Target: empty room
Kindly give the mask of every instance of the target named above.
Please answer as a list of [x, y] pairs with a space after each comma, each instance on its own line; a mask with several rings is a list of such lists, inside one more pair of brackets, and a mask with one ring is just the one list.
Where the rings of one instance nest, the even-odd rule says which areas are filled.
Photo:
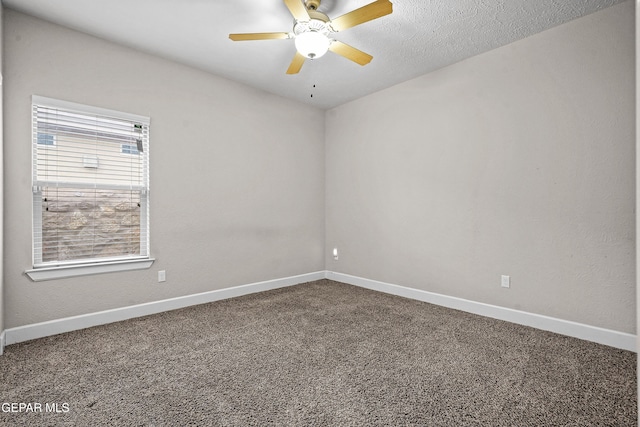
[[636, 258], [636, 3], [631, 0], [438, 0], [163, 0], [1, 0], [1, 139], [0, 426], [205, 425], [638, 426]]

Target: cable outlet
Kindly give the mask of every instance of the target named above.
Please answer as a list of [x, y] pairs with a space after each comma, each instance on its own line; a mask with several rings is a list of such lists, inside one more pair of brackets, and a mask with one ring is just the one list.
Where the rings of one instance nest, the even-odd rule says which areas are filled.
[[159, 271], [158, 272], [158, 282], [165, 282], [166, 280], [166, 272], [165, 270], [161, 270]]
[[501, 278], [501, 287], [506, 288], [510, 288], [510, 276], [506, 275], [502, 275]]

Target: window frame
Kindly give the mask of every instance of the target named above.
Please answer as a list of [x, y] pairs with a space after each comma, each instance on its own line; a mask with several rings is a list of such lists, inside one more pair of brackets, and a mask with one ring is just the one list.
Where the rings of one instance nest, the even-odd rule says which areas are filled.
[[[25, 271], [26, 275], [34, 281], [47, 280], [112, 272], [145, 269], [149, 269], [155, 260], [151, 257], [149, 211], [149, 191], [150, 187], [148, 141], [148, 137], [145, 149], [146, 161], [143, 162], [144, 174], [146, 178], [145, 189], [141, 190], [140, 207], [140, 239], [141, 251], [140, 255], [106, 258], [87, 258], [75, 260], [42, 262], [42, 252], [37, 253], [36, 242], [36, 231], [42, 232], [42, 202], [38, 203], [37, 198], [41, 191], [37, 185], [36, 178], [37, 165], [35, 163], [36, 153], [32, 152], [32, 192], [33, 196], [32, 207], [32, 268]], [[32, 125], [31, 140], [32, 151], [38, 147], [38, 132], [33, 115], [36, 106], [55, 108], [81, 114], [95, 115], [124, 120], [140, 123], [148, 128], [150, 124], [150, 118], [129, 113], [33, 95], [31, 106], [31, 121]], [[56, 147], [44, 143], [42, 147]], [[142, 253], [144, 247], [147, 253]]]

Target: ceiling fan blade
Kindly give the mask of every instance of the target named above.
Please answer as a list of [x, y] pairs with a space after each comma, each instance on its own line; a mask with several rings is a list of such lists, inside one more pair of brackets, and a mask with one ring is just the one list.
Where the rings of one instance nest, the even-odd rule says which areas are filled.
[[347, 13], [331, 21], [331, 25], [336, 32], [351, 28], [355, 26], [381, 17], [389, 14], [393, 12], [392, 3], [388, 0], [379, 0]]
[[297, 20], [304, 21], [308, 21], [311, 19], [307, 10], [307, 9], [302, 0], [284, 0], [285, 4], [293, 16]]
[[286, 73], [289, 74], [295, 74], [299, 72], [303, 65], [305, 60], [305, 56], [296, 51], [296, 53]]
[[329, 50], [348, 59], [361, 65], [366, 65], [374, 58], [370, 55], [351, 46], [346, 44], [339, 41], [334, 41], [329, 45]]
[[275, 32], [271, 33], [249, 33], [233, 34], [229, 34], [229, 38], [234, 41], [260, 40], [277, 39], [285, 39], [289, 38], [289, 33], [283, 32]]

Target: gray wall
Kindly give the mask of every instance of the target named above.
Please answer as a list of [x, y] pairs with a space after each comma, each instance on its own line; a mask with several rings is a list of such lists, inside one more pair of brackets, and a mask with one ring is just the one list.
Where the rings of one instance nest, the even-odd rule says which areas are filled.
[[[1, 2], [0, 5], [0, 242], [4, 242], [3, 233], [3, 213], [4, 193], [4, 173], [3, 168], [4, 162], [3, 157], [4, 153], [3, 144], [3, 103], [3, 56], [3, 16], [4, 12]], [[3, 263], [0, 261], [0, 335], [4, 330], [4, 294]], [[0, 260], [2, 260], [3, 255], [4, 243], [0, 247]], [[0, 354], [2, 354], [3, 350], [0, 342]]]
[[[5, 184], [4, 265], [5, 328], [325, 269], [632, 333], [635, 329], [633, 3], [627, 2], [326, 112], [324, 122], [321, 111], [14, 12], [5, 10]], [[33, 283], [22, 274], [31, 264], [30, 98], [33, 93], [152, 117], [151, 175], [152, 251], [157, 260], [151, 270]], [[500, 289], [499, 275], [512, 275], [512, 289]], [[167, 270], [168, 282], [157, 284], [157, 270]], [[329, 253], [337, 245], [341, 258], [336, 263]]]
[[[634, 132], [634, 2], [627, 2], [523, 40], [439, 70], [326, 112], [326, 266], [329, 270], [630, 333], [635, 333]], [[499, 287], [501, 274], [512, 276], [511, 290]], [[329, 253], [335, 245], [341, 250], [338, 262]]]
[[[637, 111], [640, 111], [640, 92], [637, 87], [640, 75], [640, 0], [635, 0], [636, 7], [635, 12], [635, 40], [636, 44], [635, 53], [635, 60], [636, 72], [635, 76], [636, 86], [636, 103], [635, 108], [636, 128], [636, 191], [635, 195], [636, 199], [636, 230], [640, 229], [640, 218], [638, 214], [640, 206], [640, 156], [637, 155], [640, 148], [640, 116]], [[636, 237], [636, 327], [636, 331], [640, 331], [640, 273], [637, 268], [640, 263], [640, 243]], [[637, 345], [636, 350], [638, 355], [637, 360], [637, 366], [640, 366], [640, 335], [636, 334], [636, 341]], [[638, 400], [640, 400], [640, 369], [637, 376], [638, 390]], [[637, 423], [640, 427], [640, 416]]]
[[[321, 111], [174, 63], [151, 56], [5, 9], [5, 208], [5, 328], [151, 301], [322, 270], [324, 266], [324, 119]], [[31, 266], [31, 179], [30, 102], [33, 94], [151, 116], [151, 250], [156, 262], [150, 270], [33, 283], [22, 273]], [[167, 283], [157, 284], [157, 270], [167, 271]]]

